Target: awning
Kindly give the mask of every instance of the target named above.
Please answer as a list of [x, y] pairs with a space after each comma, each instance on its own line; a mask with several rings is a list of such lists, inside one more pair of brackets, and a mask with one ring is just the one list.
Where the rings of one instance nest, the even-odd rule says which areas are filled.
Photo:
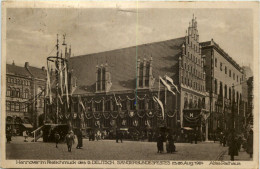
[[128, 131], [128, 128], [121, 128], [118, 130], [124, 131]]
[[26, 128], [32, 128], [34, 127], [30, 124], [24, 123], [22, 125]]

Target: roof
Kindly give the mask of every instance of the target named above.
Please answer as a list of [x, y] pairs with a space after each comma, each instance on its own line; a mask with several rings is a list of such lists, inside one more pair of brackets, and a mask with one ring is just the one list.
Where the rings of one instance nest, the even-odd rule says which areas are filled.
[[202, 42], [199, 44], [203, 47], [201, 48], [211, 47], [215, 47], [215, 49], [217, 49], [221, 54], [222, 52], [223, 57], [224, 57], [235, 67], [240, 71], [242, 71], [242, 67], [240, 67], [240, 65], [234, 60], [233, 59], [233, 58], [229, 56], [229, 54], [224, 51], [213, 39], [210, 41]]
[[185, 41], [185, 36], [180, 38], [174, 39], [135, 46], [114, 50], [104, 52], [85, 55], [70, 58], [69, 65], [71, 70], [73, 70], [73, 76], [77, 78], [77, 88], [73, 94], [78, 94], [91, 93], [95, 92], [96, 72], [96, 68], [97, 64], [108, 64], [108, 69], [111, 74], [112, 86], [110, 90], [111, 91], [133, 90], [136, 86], [136, 82], [137, 64], [138, 58], [142, 61], [145, 57], [149, 61], [152, 55], [153, 63], [152, 61], [153, 76], [156, 78], [154, 86], [158, 86], [158, 75], [163, 76], [166, 74], [172, 78], [176, 83], [178, 80], [178, 59], [181, 54], [182, 50], [182, 46]]
[[29, 70], [35, 78], [42, 79], [46, 79], [46, 71], [40, 68], [36, 68], [36, 67], [29, 66], [28, 68]]
[[[46, 71], [45, 71], [40, 68], [38, 68], [30, 66], [28, 67], [29, 71], [24, 67], [15, 65], [16, 64], [6, 64], [6, 72], [7, 74], [11, 74], [15, 75], [20, 76], [31, 78], [33, 74], [33, 77], [40, 79], [46, 79]], [[31, 72], [32, 74], [32, 75], [30, 74]]]
[[30, 74], [24, 67], [18, 66], [14, 64], [6, 64], [6, 74], [11, 74], [19, 76], [29, 77], [31, 76]]

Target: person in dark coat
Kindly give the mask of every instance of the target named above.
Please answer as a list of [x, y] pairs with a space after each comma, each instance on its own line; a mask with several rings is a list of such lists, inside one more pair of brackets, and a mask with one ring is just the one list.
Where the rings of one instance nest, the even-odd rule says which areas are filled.
[[78, 130], [77, 137], [78, 143], [76, 148], [79, 149], [81, 149], [83, 146], [83, 142], [82, 144], [83, 139], [82, 132], [81, 130]]
[[58, 148], [58, 144], [60, 139], [60, 136], [58, 132], [56, 131], [54, 136], [55, 138], [56, 148]]
[[10, 128], [8, 128], [6, 132], [7, 143], [10, 143], [11, 142], [12, 132]]
[[66, 136], [66, 141], [68, 149], [68, 152], [71, 152], [72, 145], [74, 144], [74, 136], [73, 131], [70, 131]]
[[193, 135], [192, 131], [189, 135], [189, 139], [191, 144], [193, 144]]
[[250, 130], [249, 135], [247, 139], [247, 150], [246, 150], [249, 155], [250, 153], [250, 158], [252, 158], [253, 154], [253, 132], [254, 131]]
[[156, 153], [162, 153], [163, 151], [163, 137], [160, 133], [157, 138], [157, 146], [158, 152]]
[[119, 138], [122, 144], [123, 137], [123, 133], [121, 132], [119, 132]]
[[230, 132], [229, 138], [228, 139], [229, 141], [228, 146], [229, 144], [228, 155], [230, 155], [231, 161], [234, 161], [234, 156], [238, 156], [238, 149], [237, 144], [238, 146], [237, 142], [237, 138], [236, 140], [234, 132]]
[[167, 146], [168, 150], [167, 148], [167, 153], [171, 153], [175, 152], [174, 138], [173, 137], [170, 133], [167, 137], [168, 148]]

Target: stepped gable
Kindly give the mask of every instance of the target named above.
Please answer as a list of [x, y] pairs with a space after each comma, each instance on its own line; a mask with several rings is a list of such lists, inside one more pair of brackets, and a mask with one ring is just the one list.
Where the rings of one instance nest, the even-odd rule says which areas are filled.
[[111, 74], [112, 83], [111, 92], [116, 91], [121, 91], [132, 90], [136, 88], [137, 60], [143, 61], [143, 59], [150, 60], [152, 55], [153, 62], [152, 60], [153, 77], [156, 78], [154, 86], [156, 89], [158, 86], [158, 75], [163, 76], [167, 73], [168, 76], [172, 77], [175, 82], [178, 83], [178, 60], [181, 55], [182, 51], [182, 46], [185, 42], [185, 37], [183, 37], [174, 39], [135, 46], [131, 47], [91, 54], [74, 57], [70, 58], [70, 70], [73, 70], [73, 76], [78, 79], [77, 88], [73, 94], [84, 94], [91, 93], [95, 92], [96, 72], [96, 66], [103, 64], [108, 64], [108, 69]]

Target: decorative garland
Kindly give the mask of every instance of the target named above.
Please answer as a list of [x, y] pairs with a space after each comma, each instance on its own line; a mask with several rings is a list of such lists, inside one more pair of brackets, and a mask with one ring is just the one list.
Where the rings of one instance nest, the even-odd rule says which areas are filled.
[[112, 112], [110, 112], [111, 117], [115, 119], [118, 117], [118, 112], [116, 116], [111, 115], [113, 114], [113, 110]]
[[[100, 119], [101, 117], [101, 113], [98, 112], [94, 112], [93, 115], [96, 120]], [[97, 115], [97, 116], [96, 117], [96, 115]], [[98, 116], [100, 117], [97, 117]]]
[[139, 118], [143, 118], [145, 116], [145, 112], [143, 112], [143, 116], [142, 117], [139, 113], [142, 111], [137, 111], [137, 114]]
[[175, 116], [176, 114], [176, 110], [173, 115], [169, 115], [171, 114], [169, 112], [171, 111], [168, 111], [167, 116], [171, 118]]
[[186, 121], [187, 120], [189, 122], [198, 122], [199, 119], [198, 118], [194, 120], [192, 120], [188, 119], [185, 115], [184, 117]]
[[[110, 115], [109, 112], [103, 112], [103, 116], [105, 119], [109, 119]], [[106, 114], [108, 115], [105, 115]]]
[[[86, 111], [85, 115], [86, 119], [92, 119], [93, 117], [93, 113], [88, 113]], [[90, 115], [92, 114], [92, 116]]]

